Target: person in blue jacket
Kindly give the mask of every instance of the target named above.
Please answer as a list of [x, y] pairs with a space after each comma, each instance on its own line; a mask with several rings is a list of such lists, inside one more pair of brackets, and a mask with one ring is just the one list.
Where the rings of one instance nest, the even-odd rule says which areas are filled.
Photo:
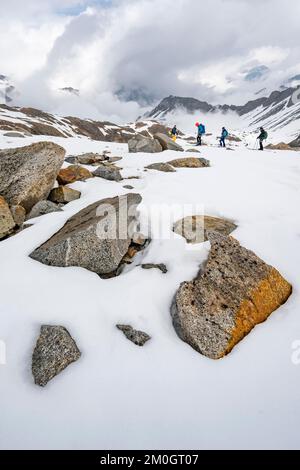
[[199, 146], [203, 145], [202, 144], [202, 136], [205, 135], [206, 131], [204, 124], [202, 124], [196, 123], [196, 127], [198, 127], [197, 144]]
[[222, 130], [220, 140], [220, 146], [225, 148], [226, 146], [226, 138], [227, 138], [229, 134], [225, 127], [223, 127]]

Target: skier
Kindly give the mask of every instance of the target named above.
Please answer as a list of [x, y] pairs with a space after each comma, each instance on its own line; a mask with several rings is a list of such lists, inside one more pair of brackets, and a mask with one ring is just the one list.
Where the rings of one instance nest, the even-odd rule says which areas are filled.
[[227, 137], [228, 137], [229, 134], [225, 127], [222, 127], [222, 130], [220, 140], [220, 146], [225, 148], [226, 146], [226, 142], [225, 142]]
[[196, 124], [197, 129], [198, 127], [197, 144], [199, 146], [203, 145], [202, 144], [202, 136], [205, 134], [206, 130], [204, 124], [200, 123], [201, 124], [197, 123]]
[[268, 134], [264, 129], [262, 126], [260, 129], [260, 134], [257, 138], [259, 141], [259, 150], [262, 151], [264, 150], [263, 141], [267, 139], [268, 135]]
[[176, 141], [178, 134], [179, 136], [179, 130], [178, 132], [177, 127], [175, 124], [171, 131], [171, 136], [174, 141]]

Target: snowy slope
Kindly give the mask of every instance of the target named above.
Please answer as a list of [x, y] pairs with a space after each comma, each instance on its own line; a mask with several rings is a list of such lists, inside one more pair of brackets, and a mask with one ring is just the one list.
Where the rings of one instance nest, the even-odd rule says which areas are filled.
[[[51, 140], [65, 147], [69, 154], [110, 149], [113, 155], [122, 156], [123, 177], [138, 175], [142, 178], [118, 183], [97, 179], [72, 185], [82, 192], [82, 198], [67, 205], [62, 213], [50, 214], [33, 221], [34, 225], [17, 235], [0, 243], [0, 338], [7, 344], [7, 364], [0, 367], [1, 396], [0, 445], [3, 449], [25, 448], [120, 449], [145, 448], [149, 449], [256, 448], [299, 448], [299, 406], [300, 366], [292, 363], [293, 343], [300, 338], [300, 293], [299, 289], [300, 263], [300, 222], [299, 218], [300, 176], [299, 153], [267, 151], [263, 154], [238, 147], [232, 152], [210, 147], [202, 148], [202, 155], [212, 161], [212, 167], [203, 169], [182, 169], [171, 175], [153, 171], [143, 172], [144, 166], [155, 161], [166, 161], [178, 157], [177, 153], [128, 155], [126, 145], [97, 142], [84, 138], [28, 137], [24, 139], [13, 139], [0, 136], [0, 148], [20, 146], [41, 140]], [[165, 263], [170, 271], [165, 276], [156, 270], [144, 271], [138, 267], [114, 279], [102, 280], [95, 274], [79, 268], [54, 268], [43, 265], [29, 258], [28, 254], [59, 229], [69, 217], [93, 201], [129, 192], [122, 187], [127, 182], [144, 198], [140, 209], [143, 219], [149, 212], [152, 221], [157, 219], [159, 205], [168, 204], [178, 215], [183, 204], [191, 204], [191, 212], [202, 207], [206, 214], [227, 217], [237, 222], [236, 238], [281, 272], [294, 285], [294, 293], [288, 302], [240, 343], [230, 355], [221, 361], [214, 362], [200, 355], [178, 338], [173, 328], [169, 310], [172, 299], [181, 282], [192, 279], [207, 256], [209, 248], [208, 242], [191, 250], [179, 236], [170, 239], [154, 238], [145, 255], [144, 262]], [[42, 323], [65, 325], [82, 351], [82, 358], [41, 389], [34, 385], [30, 369], [32, 351]], [[143, 348], [138, 348], [124, 338], [115, 327], [116, 323], [128, 323], [151, 334], [152, 340]], [[169, 220], [163, 219], [167, 233], [171, 236]]]

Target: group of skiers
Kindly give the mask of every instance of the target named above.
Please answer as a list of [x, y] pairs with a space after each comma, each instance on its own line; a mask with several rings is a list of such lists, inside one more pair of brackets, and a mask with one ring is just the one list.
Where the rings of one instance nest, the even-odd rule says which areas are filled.
[[[201, 146], [202, 144], [202, 138], [206, 133], [206, 129], [204, 124], [198, 122], [194, 125], [197, 127], [197, 146]], [[263, 151], [264, 149], [263, 143], [267, 139], [268, 135], [268, 134], [263, 127], [261, 127], [259, 137], [258, 135], [257, 140], [259, 140], [259, 150]], [[222, 127], [221, 136], [219, 137], [219, 141], [220, 147], [226, 148], [226, 140], [229, 136], [229, 133], [225, 127]], [[171, 135], [173, 140], [176, 141], [177, 138], [179, 134], [179, 132], [176, 125], [175, 125], [171, 131]]]

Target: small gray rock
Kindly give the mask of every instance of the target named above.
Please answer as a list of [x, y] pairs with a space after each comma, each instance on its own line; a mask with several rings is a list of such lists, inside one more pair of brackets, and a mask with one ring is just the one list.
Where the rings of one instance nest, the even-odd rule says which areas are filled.
[[48, 201], [41, 201], [36, 204], [32, 209], [28, 215], [27, 214], [26, 220], [28, 220], [39, 217], [43, 215], [50, 214], [48, 213], [59, 212], [63, 210], [56, 204], [52, 202], [47, 200]]
[[165, 264], [143, 264], [141, 265], [142, 269], [148, 270], [153, 269], [158, 269], [164, 274], [165, 274], [169, 271], [168, 270]]
[[56, 376], [71, 364], [80, 358], [81, 354], [75, 342], [67, 330], [67, 329], [61, 326], [51, 326], [43, 325], [32, 356], [32, 373], [36, 384], [42, 387], [46, 386], [48, 382]]
[[119, 170], [113, 167], [109, 166], [99, 166], [93, 173], [94, 177], [99, 177], [110, 181], [114, 181], [118, 182], [122, 180], [122, 178], [121, 174]]
[[123, 187], [123, 188], [128, 190], [132, 190], [135, 188], [130, 185], [126, 185], [124, 186]]
[[136, 345], [140, 347], [143, 347], [151, 338], [149, 335], [144, 332], [133, 329], [131, 326], [127, 325], [117, 325], [117, 328], [123, 332], [127, 339], [134, 343]]

